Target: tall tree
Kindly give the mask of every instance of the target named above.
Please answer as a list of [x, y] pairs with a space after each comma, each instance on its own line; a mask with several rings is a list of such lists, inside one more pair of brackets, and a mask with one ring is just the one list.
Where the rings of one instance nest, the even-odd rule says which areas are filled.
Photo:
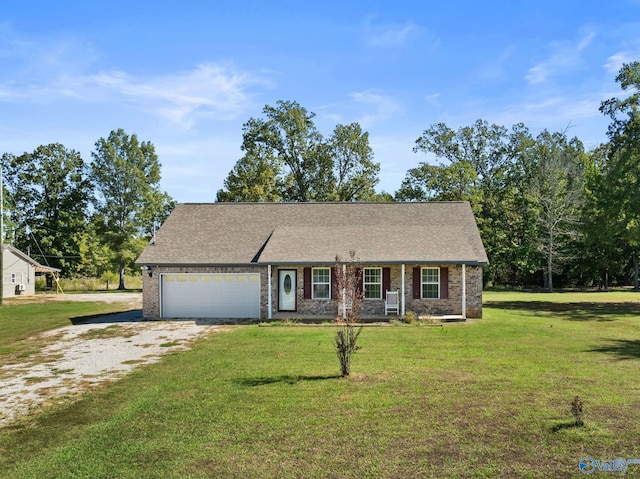
[[566, 258], [572, 248], [566, 248], [575, 240], [578, 230], [579, 212], [582, 204], [585, 156], [583, 145], [577, 138], [568, 139], [565, 132], [550, 133], [545, 130], [537, 137], [535, 145], [531, 150], [529, 178], [530, 193], [537, 212], [539, 231], [539, 246], [546, 260], [545, 271], [545, 286], [549, 291], [553, 291], [553, 270], [558, 260]]
[[224, 188], [217, 192], [216, 202], [273, 202], [282, 201], [282, 181], [279, 177], [281, 168], [269, 149], [256, 145], [239, 160], [224, 181]]
[[252, 157], [256, 157], [261, 153], [273, 158], [281, 169], [279, 173], [284, 176], [282, 195], [283, 200], [301, 202], [326, 200], [328, 186], [332, 177], [332, 162], [322, 136], [317, 130], [313, 122], [314, 113], [309, 112], [296, 102], [278, 101], [276, 107], [266, 105], [263, 110], [266, 119], [251, 118], [243, 127], [243, 140], [242, 149]]
[[10, 207], [10, 219], [12, 240], [17, 247], [26, 251], [30, 249], [32, 255], [41, 262], [61, 269], [63, 275], [70, 276], [77, 272], [80, 261], [80, 234], [86, 222], [90, 185], [85, 175], [85, 164], [78, 152], [66, 149], [62, 144], [41, 145], [32, 153], [25, 153], [19, 156], [3, 155], [3, 163], [7, 171], [7, 183], [11, 200]]
[[337, 201], [372, 200], [376, 195], [374, 187], [378, 183], [379, 164], [373, 161], [373, 151], [369, 144], [368, 132], [363, 132], [358, 122], [347, 125], [337, 125], [329, 141], [330, 154], [333, 160], [333, 170], [335, 181], [335, 196]]
[[421, 162], [418, 167], [409, 170], [395, 198], [402, 201], [453, 200], [469, 201], [475, 214], [481, 234], [491, 262], [484, 270], [486, 282], [504, 282], [520, 275], [519, 271], [531, 270], [530, 250], [521, 246], [529, 241], [530, 234], [525, 217], [527, 210], [517, 209], [523, 206], [524, 192], [519, 161], [533, 141], [529, 132], [522, 124], [515, 125], [510, 129], [478, 119], [473, 125], [463, 127], [455, 131], [443, 123], [432, 125], [416, 140], [414, 151], [435, 155], [438, 164]]
[[434, 165], [422, 162], [418, 167], [409, 169], [395, 197], [402, 201], [427, 201], [431, 200], [442, 201], [469, 201], [477, 208], [480, 202], [478, 196], [480, 191], [475, 185], [477, 176], [470, 163], [465, 161], [444, 165]]
[[325, 140], [316, 127], [313, 121], [315, 114], [306, 110], [296, 102], [278, 101], [275, 107], [266, 105], [263, 110], [264, 118], [252, 118], [244, 124], [242, 149], [245, 153], [225, 179], [224, 186], [217, 194], [217, 201], [288, 201], [298, 202], [321, 201], [350, 201], [368, 199], [374, 196], [373, 188], [378, 180], [379, 165], [373, 162], [373, 154], [368, 142], [368, 134], [362, 131], [358, 123], [337, 126], [330, 139]]
[[640, 62], [636, 61], [622, 66], [616, 79], [623, 90], [629, 93], [625, 98], [613, 98], [605, 101], [601, 104], [600, 111], [611, 118], [608, 133], [610, 144], [609, 162], [607, 174], [607, 182], [612, 199], [615, 203], [620, 214], [620, 229], [623, 239], [632, 250], [634, 265], [634, 286], [638, 289], [638, 253], [640, 249], [640, 197], [638, 193], [640, 186]]
[[600, 288], [608, 288], [611, 277], [621, 277], [625, 243], [622, 236], [620, 211], [611, 195], [611, 191], [607, 183], [609, 144], [604, 144], [589, 153], [585, 167], [585, 178], [584, 201], [582, 206], [580, 223], [581, 229], [581, 243], [577, 253], [581, 256], [577, 266], [581, 269], [578, 274], [583, 277], [583, 282], [587, 284], [593, 282]]
[[144, 242], [140, 241], [153, 227], [152, 223], [161, 223], [173, 208], [174, 202], [167, 194], [160, 191], [160, 165], [153, 144], [149, 142], [139, 142], [135, 134], [129, 136], [121, 128], [111, 132], [107, 139], [101, 138], [95, 143], [95, 152], [92, 152], [93, 161], [90, 167], [90, 175], [95, 191], [94, 200], [95, 220], [98, 225], [98, 232], [104, 243], [110, 246], [119, 272], [119, 289], [125, 289], [124, 275], [127, 265], [133, 262], [144, 246]]

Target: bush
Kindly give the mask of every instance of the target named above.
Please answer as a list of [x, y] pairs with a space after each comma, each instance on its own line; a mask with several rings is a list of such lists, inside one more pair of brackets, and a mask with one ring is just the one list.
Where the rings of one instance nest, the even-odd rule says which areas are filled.
[[407, 311], [404, 316], [401, 317], [401, 321], [407, 324], [413, 324], [417, 322], [418, 322], [418, 318], [416, 314], [412, 311]]
[[583, 402], [577, 394], [571, 403], [571, 412], [574, 418], [576, 426], [580, 427], [584, 426], [584, 419]]
[[[112, 290], [116, 290], [118, 286], [118, 275], [107, 275], [103, 274], [100, 278], [89, 278], [85, 277], [67, 278], [60, 278], [60, 286], [64, 292], [90, 292]], [[142, 278], [140, 274], [135, 276], [125, 276], [125, 284], [128, 289], [142, 289]], [[46, 282], [45, 278], [40, 276], [36, 279], [35, 286], [37, 291], [41, 292], [46, 290]], [[53, 287], [55, 292], [55, 282]]]

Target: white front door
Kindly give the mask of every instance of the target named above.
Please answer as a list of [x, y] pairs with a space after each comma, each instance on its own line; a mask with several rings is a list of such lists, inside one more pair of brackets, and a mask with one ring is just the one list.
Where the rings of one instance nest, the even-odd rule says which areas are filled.
[[279, 311], [296, 311], [296, 270], [279, 270], [278, 274], [279, 280], [279, 300], [278, 307]]

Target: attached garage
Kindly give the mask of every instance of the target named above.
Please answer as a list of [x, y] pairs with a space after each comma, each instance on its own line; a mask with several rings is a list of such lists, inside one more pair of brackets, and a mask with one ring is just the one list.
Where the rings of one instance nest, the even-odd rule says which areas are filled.
[[260, 318], [260, 275], [256, 273], [232, 273], [188, 274], [161, 274], [161, 318]]

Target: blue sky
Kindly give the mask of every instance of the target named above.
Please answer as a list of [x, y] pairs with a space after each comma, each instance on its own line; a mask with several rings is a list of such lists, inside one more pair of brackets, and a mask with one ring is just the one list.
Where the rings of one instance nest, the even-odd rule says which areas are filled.
[[239, 157], [243, 123], [280, 99], [294, 100], [316, 114], [316, 126], [327, 137], [338, 123], [359, 122], [368, 133], [381, 170], [378, 190], [396, 192], [407, 170], [430, 158], [411, 151], [422, 130], [440, 121], [455, 129], [481, 119], [509, 127], [522, 121], [535, 135], [543, 129], [567, 131], [591, 148], [606, 140], [607, 119], [597, 110], [602, 100], [623, 94], [614, 80], [622, 63], [640, 60], [640, 0], [489, 2], [465, 1], [433, 2], [408, 1], [238, 2], [190, 1], [22, 1], [3, 2], [0, 12], [0, 152], [19, 154], [56, 141], [80, 152], [88, 162], [96, 141], [118, 127], [154, 144], [162, 165], [162, 188], [180, 202], [210, 202]]

